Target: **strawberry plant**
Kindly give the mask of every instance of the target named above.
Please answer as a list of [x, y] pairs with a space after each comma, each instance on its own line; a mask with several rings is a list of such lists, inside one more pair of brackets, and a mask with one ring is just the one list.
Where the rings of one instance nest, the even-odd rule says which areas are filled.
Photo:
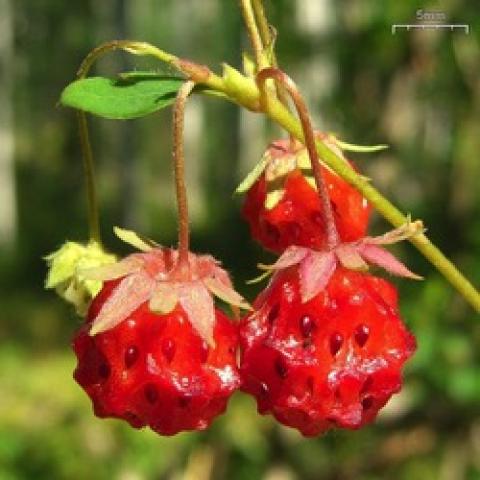
[[[312, 437], [333, 428], [356, 429], [374, 420], [378, 412], [402, 386], [402, 366], [415, 353], [416, 341], [400, 316], [396, 289], [387, 281], [368, 272], [372, 264], [396, 276], [421, 280], [384, 247], [408, 239], [444, 276], [475, 310], [480, 311], [480, 293], [428, 239], [421, 221], [412, 221], [376, 190], [347, 158], [348, 152], [372, 152], [384, 146], [363, 147], [346, 143], [327, 133], [315, 131], [298, 86], [279, 66], [274, 50], [275, 40], [260, 0], [240, 0], [240, 6], [254, 55], [244, 54], [243, 72], [224, 63], [222, 76], [190, 59], [182, 59], [144, 42], [121, 40], [109, 42], [91, 51], [80, 67], [77, 80], [66, 87], [61, 96], [61, 104], [77, 109], [86, 180], [89, 215], [89, 239], [85, 244], [69, 242], [46, 258], [50, 266], [46, 287], [54, 289], [86, 319], [72, 341], [78, 364], [73, 376], [91, 398], [96, 416], [120, 418], [137, 428], [146, 426], [163, 435], [207, 428], [226, 408], [230, 396], [239, 389], [255, 397], [260, 414], [272, 414], [280, 422]], [[183, 143], [185, 104], [191, 94], [218, 97], [272, 120], [286, 131], [286, 137], [271, 142], [253, 170], [236, 190], [246, 195], [243, 211], [252, 235], [263, 247], [281, 255], [271, 266], [258, 265], [271, 279], [251, 305], [235, 290], [228, 274], [212, 256], [190, 252], [188, 204]], [[177, 248], [168, 248], [128, 230], [116, 229], [117, 236], [140, 251], [120, 260], [102, 248], [91, 146], [88, 139], [87, 113], [110, 119], [141, 118], [173, 104], [174, 174], [178, 212], [179, 235]], [[96, 59], [115, 50], [152, 57], [176, 70], [175, 76], [153, 72], [121, 72], [117, 78], [87, 77]], [[369, 216], [374, 208], [396, 228], [375, 238], [367, 235]], [[214, 302], [219, 299], [229, 306], [229, 312]]]

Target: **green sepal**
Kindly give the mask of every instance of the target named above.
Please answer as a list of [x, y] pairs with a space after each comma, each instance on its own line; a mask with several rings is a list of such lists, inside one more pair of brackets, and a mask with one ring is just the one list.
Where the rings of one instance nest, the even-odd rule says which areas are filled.
[[223, 67], [223, 80], [227, 95], [234, 101], [253, 111], [257, 111], [259, 107], [259, 92], [255, 80], [243, 75], [237, 70], [224, 62]]
[[68, 241], [64, 245], [54, 252], [45, 257], [49, 268], [45, 284], [45, 289], [55, 289], [59, 296], [74, 306], [78, 314], [84, 316], [91, 301], [101, 289], [103, 285], [102, 281], [86, 279], [80, 272], [84, 270], [108, 264], [113, 264], [116, 260], [115, 256], [104, 251], [100, 244], [94, 241], [90, 241], [87, 245]]
[[362, 146], [348, 143], [340, 140], [332, 135], [333, 142], [344, 151], [348, 151], [360, 153], [371, 153], [384, 150], [389, 148], [389, 146], [384, 144], [371, 146]]
[[123, 229], [119, 227], [115, 226], [114, 231], [115, 235], [121, 240], [126, 243], [141, 251], [146, 252], [150, 251], [155, 248], [160, 246], [154, 241], [141, 236], [135, 232], [131, 230]]
[[238, 186], [235, 191], [236, 194], [242, 194], [248, 191], [263, 173], [267, 165], [270, 160], [270, 155], [264, 154], [261, 159], [247, 175], [244, 179]]
[[272, 273], [271, 269], [266, 271], [262, 272], [260, 275], [252, 279], [247, 280], [245, 283], [249, 285], [255, 284], [259, 283], [270, 276]]

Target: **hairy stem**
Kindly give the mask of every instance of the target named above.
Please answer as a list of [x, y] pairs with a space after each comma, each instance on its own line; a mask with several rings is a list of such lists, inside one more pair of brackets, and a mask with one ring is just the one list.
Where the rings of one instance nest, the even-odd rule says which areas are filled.
[[[321, 171], [321, 166], [316, 148], [314, 132], [312, 126], [309, 113], [305, 103], [296, 85], [290, 77], [281, 70], [274, 68], [268, 68], [260, 71], [256, 77], [260, 92], [264, 93], [265, 81], [269, 78], [273, 78], [286, 89], [295, 105], [301, 124], [306, 148], [309, 154], [311, 165], [322, 206], [322, 213], [327, 232], [327, 248], [332, 249], [339, 244], [339, 236], [336, 227], [333, 212], [328, 193]], [[261, 95], [261, 99], [268, 103], [268, 97], [265, 95]], [[267, 104], [264, 109], [268, 109]]]
[[176, 193], [178, 213], [179, 234], [178, 235], [179, 265], [188, 265], [189, 239], [189, 228], [188, 201], [185, 180], [185, 168], [184, 145], [183, 138], [185, 110], [186, 101], [196, 83], [190, 80], [183, 84], [178, 93], [173, 109], [173, 162], [175, 178]]
[[101, 238], [99, 222], [99, 213], [97, 196], [95, 182], [93, 155], [90, 143], [86, 115], [83, 111], [77, 111], [77, 116], [78, 122], [83, 164], [85, 179], [87, 197], [89, 232], [89, 238], [101, 244]]

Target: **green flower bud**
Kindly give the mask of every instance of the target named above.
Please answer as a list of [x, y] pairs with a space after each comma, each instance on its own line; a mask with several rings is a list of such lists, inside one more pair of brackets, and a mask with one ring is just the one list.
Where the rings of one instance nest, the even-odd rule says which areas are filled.
[[49, 268], [45, 284], [45, 289], [55, 289], [59, 296], [75, 306], [76, 312], [80, 315], [85, 315], [91, 301], [101, 289], [103, 285], [102, 281], [89, 279], [81, 273], [89, 269], [116, 262], [116, 256], [105, 252], [99, 243], [92, 241], [85, 245], [74, 242], [67, 242], [56, 251], [45, 257]]

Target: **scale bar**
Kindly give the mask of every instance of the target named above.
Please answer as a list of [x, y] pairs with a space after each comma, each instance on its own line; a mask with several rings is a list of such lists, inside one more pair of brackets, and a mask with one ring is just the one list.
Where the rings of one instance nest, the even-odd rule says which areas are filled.
[[393, 24], [392, 27], [392, 34], [394, 35], [397, 29], [407, 29], [407, 31], [414, 29], [423, 29], [421, 30], [430, 29], [450, 29], [452, 32], [456, 29], [463, 29], [467, 35], [470, 33], [470, 26], [466, 24]]

